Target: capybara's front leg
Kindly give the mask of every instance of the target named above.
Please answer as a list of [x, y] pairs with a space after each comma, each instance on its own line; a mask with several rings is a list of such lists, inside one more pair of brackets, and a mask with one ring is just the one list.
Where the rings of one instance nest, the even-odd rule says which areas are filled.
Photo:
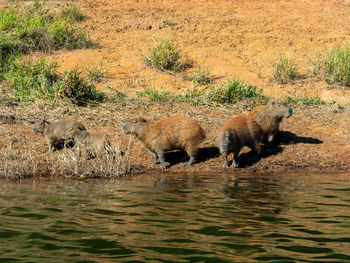
[[161, 167], [162, 169], [166, 169], [167, 168], [165, 163], [164, 152], [165, 151], [159, 150], [161, 151], [157, 151], [158, 156], [160, 161]]
[[190, 156], [190, 158], [184, 166], [188, 167], [189, 166], [194, 163], [195, 163], [196, 159], [196, 156]]
[[149, 151], [151, 154], [153, 158], [152, 166], [153, 165], [154, 165], [158, 163], [157, 160], [157, 153], [150, 150]]
[[222, 153], [222, 156], [224, 160], [223, 168], [228, 168], [229, 167], [227, 158], [227, 154], [226, 153]]

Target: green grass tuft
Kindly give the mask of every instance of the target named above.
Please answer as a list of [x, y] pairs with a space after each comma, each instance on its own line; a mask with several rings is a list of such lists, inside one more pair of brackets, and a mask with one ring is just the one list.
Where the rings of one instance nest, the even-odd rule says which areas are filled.
[[287, 58], [282, 54], [280, 57], [278, 62], [274, 64], [273, 69], [273, 79], [277, 82], [281, 84], [283, 84], [291, 81], [297, 78], [298, 74], [298, 66], [294, 61]]
[[210, 73], [208, 69], [207, 68], [197, 67], [195, 70], [194, 75], [187, 77], [190, 80], [195, 84], [200, 85], [204, 85], [209, 84], [212, 82], [212, 78]]
[[318, 105], [333, 104], [331, 103], [327, 103], [327, 102], [322, 100], [318, 97], [303, 97], [305, 96], [298, 97], [294, 97], [288, 96], [280, 100], [284, 103], [289, 104], [293, 103], [296, 104], [298, 103], [306, 105]]
[[158, 91], [150, 89], [146, 89], [146, 90], [137, 93], [137, 97], [147, 97], [151, 102], [160, 101], [167, 101], [169, 100], [171, 96], [170, 92], [161, 92], [159, 93]]
[[50, 13], [43, 7], [45, 6], [37, 1], [31, 6], [26, 6], [26, 8], [12, 7], [5, 9], [1, 9], [0, 14], [0, 60], [1, 70], [3, 71], [7, 61], [11, 56], [15, 56], [19, 53], [28, 53], [34, 51], [45, 51], [56, 50], [60, 48], [74, 49], [75, 48], [87, 48], [95, 46], [83, 30], [76, 26], [75, 21], [81, 20], [77, 14], [77, 8], [72, 8], [65, 12], [65, 13], [75, 17], [74, 19], [68, 19], [63, 15], [59, 15], [54, 13]]
[[346, 86], [350, 86], [350, 45], [343, 48], [337, 47], [333, 48], [327, 53], [323, 54], [319, 54], [317, 58], [312, 62], [313, 68], [312, 66], [311, 73], [315, 76], [317, 76], [323, 79], [329, 84], [338, 84]]
[[104, 95], [96, 90], [94, 85], [86, 81], [80, 77], [81, 72], [78, 72], [76, 68], [65, 72], [63, 76], [60, 76], [57, 71], [58, 65], [57, 63], [48, 64], [46, 60], [42, 59], [35, 63], [28, 60], [22, 60], [18, 57], [12, 60], [11, 61], [8, 66], [8, 70], [4, 75], [4, 80], [8, 82], [15, 96], [16, 100], [25, 102], [34, 101], [38, 99], [44, 99], [53, 102], [59, 100], [68, 100], [79, 105], [85, 104], [89, 101], [100, 101], [104, 99]]
[[254, 86], [247, 86], [244, 81], [237, 79], [233, 79], [235, 80], [230, 80], [226, 83], [222, 83], [217, 85], [207, 86], [207, 91], [206, 95], [207, 99], [213, 102], [220, 103], [234, 103], [240, 100], [247, 99], [263, 98], [263, 90], [258, 88]]
[[73, 5], [66, 8], [61, 11], [59, 16], [64, 20], [69, 20], [74, 22], [78, 22], [79, 23], [85, 20], [86, 17], [83, 14], [80, 10], [76, 5]]
[[170, 40], [162, 40], [157, 46], [150, 50], [148, 54], [145, 56], [144, 61], [147, 65], [151, 67], [159, 70], [165, 72], [169, 71], [178, 72], [184, 69], [189, 63], [184, 63], [180, 62], [180, 50], [176, 47], [174, 45]]

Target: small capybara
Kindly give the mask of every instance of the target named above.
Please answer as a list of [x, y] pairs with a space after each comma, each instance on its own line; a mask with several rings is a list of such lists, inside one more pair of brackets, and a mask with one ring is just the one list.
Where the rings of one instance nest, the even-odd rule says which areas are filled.
[[267, 138], [269, 144], [271, 145], [273, 141], [275, 133], [279, 131], [279, 125], [283, 118], [288, 118], [293, 114], [292, 108], [285, 104], [280, 102], [273, 102], [268, 105], [261, 105], [254, 107], [248, 116], [253, 119], [261, 126], [264, 131], [264, 139]]
[[161, 168], [166, 170], [166, 165], [164, 159], [164, 155], [165, 151], [181, 149], [184, 149], [190, 158], [184, 166], [188, 166], [195, 163], [199, 145], [205, 138], [205, 132], [198, 122], [190, 117], [182, 116], [171, 116], [173, 117], [168, 117], [158, 120], [147, 120], [141, 117], [129, 120], [123, 123], [122, 130], [126, 134], [134, 134], [138, 139], [142, 141], [147, 148], [151, 152], [154, 161], [153, 164], [157, 164], [157, 156], [159, 157]]
[[83, 153], [83, 156], [88, 157], [90, 156], [95, 157], [101, 156], [104, 152], [105, 153], [111, 154], [111, 145], [109, 140], [106, 134], [100, 132], [96, 132], [88, 131], [84, 129], [81, 129], [78, 125], [74, 125], [74, 126], [68, 129], [61, 134], [64, 139], [70, 139], [74, 141], [79, 150], [79, 158]]
[[68, 129], [76, 125], [82, 129], [84, 130], [86, 129], [85, 125], [78, 121], [71, 119], [62, 120], [54, 122], [49, 122], [44, 119], [35, 123], [32, 127], [32, 131], [41, 133], [43, 137], [47, 140], [49, 148], [49, 153], [53, 152], [57, 143], [65, 141], [64, 140], [63, 136], [62, 138], [62, 133]]
[[241, 149], [246, 146], [252, 149], [256, 154], [255, 158], [260, 154], [261, 150], [260, 144], [263, 139], [264, 134], [263, 130], [257, 122], [250, 118], [246, 116], [237, 116], [227, 121], [221, 129], [217, 138], [217, 144], [221, 154], [224, 160], [223, 168], [228, 168], [228, 164], [227, 155], [233, 152], [233, 158], [232, 167], [239, 167], [238, 156]]

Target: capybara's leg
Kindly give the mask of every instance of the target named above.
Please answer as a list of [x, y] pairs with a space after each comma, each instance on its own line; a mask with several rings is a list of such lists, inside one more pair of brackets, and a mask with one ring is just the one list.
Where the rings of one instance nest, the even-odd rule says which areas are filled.
[[255, 162], [258, 158], [259, 154], [260, 156], [261, 151], [261, 147], [259, 143], [255, 143], [254, 146], [255, 147], [252, 147], [253, 152], [254, 150], [254, 155], [251, 157], [249, 159], [250, 162]]
[[150, 150], [149, 151], [151, 154], [153, 158], [152, 166], [153, 165], [157, 164], [157, 153]]
[[228, 153], [225, 152], [221, 153], [221, 154], [224, 160], [223, 168], [228, 168], [229, 166], [228, 165], [227, 154]]
[[198, 153], [198, 148], [190, 143], [187, 143], [186, 147], [185, 148], [186, 153], [187, 153], [190, 158], [186, 164], [183, 166], [189, 166], [195, 162], [196, 161], [197, 151]]
[[268, 142], [271, 147], [274, 137], [274, 133], [270, 133], [272, 134], [269, 134], [268, 138]]
[[238, 160], [238, 156], [240, 149], [239, 150], [235, 150], [233, 154], [233, 156], [232, 167], [233, 167], [237, 168], [239, 165]]
[[184, 166], [188, 167], [189, 166], [194, 163], [195, 163], [196, 159], [196, 156], [190, 156], [190, 158], [186, 163]]
[[54, 144], [50, 139], [48, 142], [49, 150], [48, 154], [49, 153], [53, 153], [54, 149]]
[[157, 153], [160, 161], [161, 167], [162, 169], [166, 169], [167, 168], [165, 162], [164, 155], [164, 151], [161, 150], [157, 151]]

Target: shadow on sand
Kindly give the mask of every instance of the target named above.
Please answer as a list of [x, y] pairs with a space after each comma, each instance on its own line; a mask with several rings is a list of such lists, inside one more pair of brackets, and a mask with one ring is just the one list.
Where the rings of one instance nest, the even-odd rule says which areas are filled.
[[[280, 145], [286, 145], [302, 143], [307, 144], [321, 144], [324, 142], [316, 138], [299, 136], [291, 132], [285, 131], [279, 131], [275, 137], [275, 144], [271, 147], [269, 147], [266, 141], [262, 148], [261, 154], [257, 158], [252, 150], [247, 153], [241, 153], [238, 159], [239, 165], [242, 168], [251, 166], [256, 163], [260, 161], [261, 159], [266, 158], [273, 155], [276, 155], [282, 152], [284, 148]], [[232, 164], [232, 160], [229, 163], [230, 166]]]

